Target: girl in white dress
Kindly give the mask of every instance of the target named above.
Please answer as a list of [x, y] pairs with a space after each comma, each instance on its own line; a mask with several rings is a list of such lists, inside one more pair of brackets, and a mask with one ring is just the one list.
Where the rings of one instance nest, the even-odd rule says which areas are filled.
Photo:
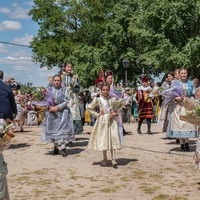
[[[113, 167], [117, 169], [117, 162], [115, 158], [115, 150], [123, 148], [122, 147], [122, 139], [120, 136], [118, 118], [118, 114], [117, 110], [112, 110], [113, 104], [116, 100], [116, 98], [114, 97], [110, 97], [109, 93], [110, 91], [110, 87], [108, 83], [103, 83], [101, 89], [101, 96], [99, 97], [95, 97], [91, 103], [88, 106], [87, 110], [97, 119], [94, 126], [89, 143], [89, 148], [93, 150], [102, 151], [103, 153], [103, 159], [101, 163], [102, 166], [107, 166], [108, 162], [107, 155], [107, 151], [110, 150], [111, 152], [111, 162]], [[99, 106], [100, 110], [98, 114], [95, 110], [95, 106]]]

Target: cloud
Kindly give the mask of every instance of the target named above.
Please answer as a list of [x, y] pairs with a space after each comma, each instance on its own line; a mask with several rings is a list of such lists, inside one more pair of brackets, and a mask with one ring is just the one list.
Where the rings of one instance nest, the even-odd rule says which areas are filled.
[[[0, 13], [5, 14], [9, 17], [13, 19], [27, 19], [31, 18], [28, 14], [28, 13], [30, 9], [30, 4], [29, 5], [28, 8], [24, 8], [15, 3], [13, 3], [12, 6], [12, 8], [1, 7], [0, 9]], [[29, 3], [25, 4], [28, 5], [28, 4]]]
[[15, 70], [20, 71], [32, 71], [32, 67], [27, 65], [17, 65], [13, 68], [15, 68]]
[[19, 64], [21, 65], [25, 65], [25, 66], [29, 64], [32, 64], [31, 57], [32, 56], [24, 54], [21, 52], [17, 52], [10, 54], [9, 52], [9, 56], [7, 56], [0, 58], [0, 63], [4, 64], [19, 65]]
[[5, 45], [0, 43], [0, 53], [7, 53], [8, 51], [6, 49]]
[[22, 26], [20, 22], [18, 21], [11, 21], [7, 20], [0, 23], [0, 31], [11, 30], [17, 30], [21, 29]]
[[14, 38], [13, 37], [12, 42], [15, 43], [23, 45], [29, 45], [33, 38], [33, 36], [28, 34], [25, 34], [25, 36], [20, 38]]
[[29, 9], [25, 9], [21, 7], [15, 7], [10, 14], [10, 17], [16, 19], [28, 19], [31, 17], [28, 15]]
[[6, 14], [10, 14], [11, 13], [10, 9], [4, 7], [0, 7], [0, 13]]

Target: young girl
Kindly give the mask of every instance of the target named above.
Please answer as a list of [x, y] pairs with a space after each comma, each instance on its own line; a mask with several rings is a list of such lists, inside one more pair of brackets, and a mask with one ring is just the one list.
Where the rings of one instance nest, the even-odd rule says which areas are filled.
[[[99, 97], [95, 97], [92, 102], [88, 105], [88, 110], [91, 114], [97, 118], [97, 119], [94, 126], [89, 143], [89, 148], [95, 150], [104, 152], [103, 153], [103, 159], [101, 163], [102, 166], [107, 166], [108, 162], [107, 157], [107, 151], [110, 150], [111, 152], [111, 162], [113, 167], [117, 169], [117, 163], [115, 157], [115, 150], [123, 148], [122, 147], [122, 138], [120, 137], [119, 130], [118, 122], [117, 120], [118, 116], [117, 111], [112, 111], [112, 107], [113, 103], [116, 99], [117, 98], [112, 98], [109, 96], [110, 88], [109, 83], [105, 82], [106, 83], [102, 83], [101, 90], [101, 96]], [[95, 112], [95, 107], [99, 105], [100, 111], [99, 113]]]
[[61, 84], [62, 80], [60, 75], [54, 75], [53, 80], [53, 86], [48, 89], [49, 93], [51, 93], [52, 96], [54, 101], [53, 105], [49, 105], [44, 114], [44, 121], [42, 125], [42, 141], [45, 142], [54, 143], [54, 149], [52, 153], [54, 155], [58, 155], [59, 153], [58, 144], [61, 143], [61, 149], [60, 153], [63, 157], [67, 157], [67, 152], [65, 147], [67, 142], [72, 142], [74, 139], [74, 134], [72, 116], [70, 109], [68, 108], [69, 96], [68, 92], [66, 88], [61, 86]]
[[183, 91], [183, 94], [173, 98], [176, 103], [176, 104], [173, 111], [170, 116], [167, 133], [173, 138], [175, 138], [179, 139], [181, 147], [180, 146], [181, 151], [190, 151], [189, 143], [189, 139], [192, 138], [196, 138], [197, 136], [197, 129], [195, 125], [185, 122], [180, 119], [180, 115], [185, 115], [185, 109], [183, 105], [183, 102], [187, 96], [189, 98], [193, 95], [193, 91], [194, 85], [192, 81], [188, 80], [187, 75], [187, 69], [183, 68], [181, 68], [179, 72], [179, 82]]

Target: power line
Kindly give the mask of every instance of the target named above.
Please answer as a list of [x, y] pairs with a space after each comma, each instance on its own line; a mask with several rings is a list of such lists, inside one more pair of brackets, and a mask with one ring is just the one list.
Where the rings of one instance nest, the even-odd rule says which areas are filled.
[[0, 43], [5, 44], [17, 46], [26, 47], [30, 48], [30, 46], [28, 45], [16, 44], [17, 43], [8, 42], [0, 41]]

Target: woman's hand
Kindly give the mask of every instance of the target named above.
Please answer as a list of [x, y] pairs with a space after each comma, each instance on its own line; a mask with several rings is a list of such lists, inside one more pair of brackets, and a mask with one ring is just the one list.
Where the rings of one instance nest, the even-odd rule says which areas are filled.
[[118, 115], [117, 112], [111, 112], [110, 115], [110, 119], [112, 119]]
[[50, 106], [49, 108], [50, 112], [56, 112], [60, 109], [56, 106]]
[[184, 98], [182, 97], [176, 97], [175, 100], [179, 102], [184, 100]]
[[102, 109], [99, 113], [99, 117], [100, 116], [104, 114], [104, 111]]

